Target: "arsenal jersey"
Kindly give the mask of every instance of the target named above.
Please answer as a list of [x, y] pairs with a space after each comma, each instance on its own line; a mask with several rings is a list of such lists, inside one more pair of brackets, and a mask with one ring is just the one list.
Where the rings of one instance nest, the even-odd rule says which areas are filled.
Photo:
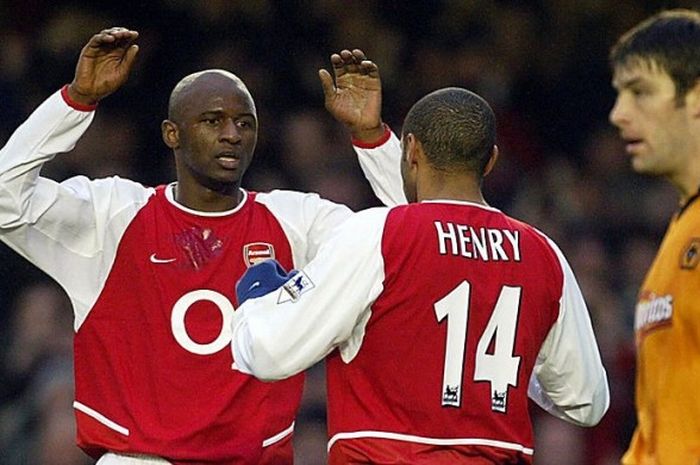
[[534, 447], [527, 395], [555, 415], [576, 424], [595, 425], [609, 405], [608, 386], [585, 303], [569, 266], [557, 246], [541, 232], [490, 207], [466, 202], [439, 200], [406, 206], [368, 210], [348, 220], [311, 263], [276, 292], [244, 302], [234, 318], [233, 356], [240, 369], [265, 379], [280, 379], [292, 376], [327, 355], [329, 454], [331, 464], [356, 463], [438, 464], [447, 463], [531, 463]]

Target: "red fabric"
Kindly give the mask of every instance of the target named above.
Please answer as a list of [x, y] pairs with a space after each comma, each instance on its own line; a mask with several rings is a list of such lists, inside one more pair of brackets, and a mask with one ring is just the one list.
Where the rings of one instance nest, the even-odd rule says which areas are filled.
[[[532, 228], [497, 211], [471, 206], [436, 203], [423, 203], [394, 208], [387, 218], [382, 241], [382, 254], [385, 270], [384, 289], [373, 305], [362, 346], [354, 359], [347, 364], [336, 351], [327, 359], [329, 428], [330, 437], [342, 432], [379, 431], [430, 438], [478, 440], [475, 448], [487, 456], [493, 453], [490, 440], [506, 443], [497, 453], [511, 455], [517, 464], [523, 450], [534, 448], [527, 393], [529, 381], [540, 347], [558, 316], [563, 283], [563, 271], [554, 251], [544, 237]], [[500, 325], [492, 340], [486, 329], [505, 288], [520, 288], [519, 299], [509, 298], [509, 309], [517, 308], [512, 356], [520, 359], [516, 369], [510, 370], [516, 382], [505, 389], [506, 405], [504, 413], [493, 407], [502, 394], [491, 396], [496, 389], [489, 380], [475, 380], [477, 345], [483, 336], [490, 340], [488, 354], [494, 351], [494, 340], [507, 332]], [[476, 234], [465, 233], [471, 242], [458, 240], [448, 245], [442, 254], [435, 222], [444, 229], [448, 223], [464, 231], [470, 228], [501, 234], [505, 230], [519, 234], [519, 255], [503, 235], [501, 244], [507, 258], [483, 260], [475, 258]], [[464, 345], [452, 346], [462, 352], [461, 385], [443, 385], [449, 324], [459, 325], [458, 312], [466, 313]], [[446, 298], [462, 287], [464, 282], [470, 283], [470, 291], [463, 301], [448, 306], [458, 311], [440, 320], [437, 315]], [[442, 405], [456, 389], [462, 394], [458, 405]], [[437, 457], [432, 461], [429, 457], [419, 463], [446, 463]], [[502, 364], [492, 361], [490, 367], [501, 373]], [[372, 463], [418, 463], [417, 459], [403, 462], [377, 461]], [[490, 256], [493, 249], [491, 241], [483, 250]], [[465, 258], [464, 249], [472, 255]]]
[[97, 104], [91, 105], [86, 105], [76, 102], [69, 97], [68, 90], [68, 83], [62, 87], [61, 91], [61, 95], [66, 103], [67, 104], [76, 110], [80, 111], [89, 112], [93, 111], [97, 108]]
[[[262, 441], [287, 429], [294, 420], [302, 394], [303, 374], [277, 383], [265, 383], [231, 369], [230, 326], [223, 324], [224, 315], [233, 311], [235, 303], [235, 284], [248, 266], [243, 250], [249, 243], [270, 243], [276, 258], [286, 268], [293, 268], [291, 248], [278, 221], [264, 205], [254, 202], [254, 193], [237, 212], [221, 217], [196, 216], [177, 208], [166, 200], [163, 187], [159, 187], [156, 193], [135, 217], [122, 238], [102, 293], [75, 337], [76, 399], [129, 431], [129, 436], [121, 436], [120, 451], [163, 457], [175, 464], [263, 464], [270, 465], [291, 464], [291, 441], [281, 441], [269, 454], [270, 462], [263, 461]], [[82, 414], [77, 416], [79, 445], [89, 451], [113, 449], [118, 433], [107, 428], [94, 429], [94, 420]], [[200, 353], [191, 350], [215, 342], [223, 334], [222, 343]]]
[[446, 447], [374, 438], [369, 439], [361, 439], [342, 440], [333, 445], [329, 453], [329, 465], [486, 465], [503, 464], [516, 465], [532, 465], [532, 456], [490, 447], [454, 446]]
[[391, 135], [391, 129], [386, 123], [382, 123], [384, 129], [384, 133], [382, 135], [378, 140], [370, 142], [365, 142], [358, 139], [352, 138], [352, 144], [357, 147], [363, 149], [373, 149], [378, 147], [384, 144], [390, 139]]

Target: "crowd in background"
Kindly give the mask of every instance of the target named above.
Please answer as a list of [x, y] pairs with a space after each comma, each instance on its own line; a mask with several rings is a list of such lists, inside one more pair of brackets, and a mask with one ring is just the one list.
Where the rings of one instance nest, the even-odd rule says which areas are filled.
[[[160, 123], [166, 116], [169, 91], [186, 74], [207, 68], [225, 68], [243, 78], [256, 101], [260, 129], [256, 157], [242, 184], [259, 192], [281, 187], [314, 192], [357, 210], [379, 204], [359, 170], [347, 132], [325, 112], [316, 70], [329, 66], [329, 55], [344, 48], [360, 48], [379, 65], [384, 89], [384, 119], [398, 134], [404, 113], [421, 95], [444, 86], [464, 86], [486, 97], [497, 114], [501, 156], [494, 172], [485, 179], [485, 197], [491, 205], [533, 224], [557, 241], [570, 261], [587, 300], [610, 381], [612, 405], [600, 425], [589, 430], [570, 426], [532, 407], [536, 428], [536, 465], [610, 465], [618, 463], [634, 428], [634, 307], [636, 293], [676, 205], [676, 195], [664, 181], [643, 178], [632, 172], [621, 141], [606, 119], [614, 98], [606, 55], [619, 34], [663, 7], [700, 7], [700, 2], [609, 0], [443, 0], [437, 1], [375, 0], [152, 0], [100, 3], [30, 0], [0, 0], [0, 145], [42, 100], [71, 79], [80, 48], [94, 32], [116, 24], [138, 30], [141, 49], [135, 69], [125, 87], [99, 104], [95, 121], [75, 149], [47, 165], [42, 174], [57, 180], [80, 174], [93, 178], [117, 175], [155, 186], [174, 180], [174, 162], [160, 135]], [[0, 464], [79, 465], [94, 463], [74, 445], [72, 350], [72, 314], [66, 296], [52, 281], [4, 246], [0, 250]], [[325, 464], [324, 377], [321, 365], [310, 370], [295, 437], [299, 465]]]

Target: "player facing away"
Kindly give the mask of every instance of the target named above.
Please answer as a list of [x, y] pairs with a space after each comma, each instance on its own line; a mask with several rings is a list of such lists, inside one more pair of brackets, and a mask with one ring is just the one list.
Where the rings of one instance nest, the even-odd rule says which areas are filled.
[[330, 464], [532, 464], [533, 434], [528, 408], [528, 396], [554, 416], [578, 425], [595, 426], [609, 406], [608, 384], [584, 300], [570, 267], [558, 247], [540, 231], [486, 204], [480, 184], [496, 162], [495, 117], [487, 102], [472, 92], [458, 88], [445, 88], [426, 95], [410, 109], [403, 126], [401, 168], [408, 205], [362, 211], [343, 224], [306, 267], [288, 276], [276, 263], [264, 262], [248, 270], [236, 288], [241, 304], [234, 316], [232, 346], [237, 369], [267, 380], [282, 379], [295, 375], [326, 356], [329, 438]]
[[635, 315], [635, 328], [637, 353], [636, 396], [637, 425], [628, 450], [621, 460], [624, 465], [683, 465], [700, 463], [700, 400], [688, 392], [700, 382], [700, 226], [700, 184], [700, 12], [686, 10], [669, 10], [650, 17], [622, 36], [612, 49], [610, 55], [617, 98], [609, 119], [619, 130], [634, 170], [639, 173], [666, 178], [679, 192], [679, 209], [673, 216], [656, 256], [639, 291]]
[[[162, 125], [163, 140], [174, 152], [178, 181], [152, 189], [119, 177], [93, 180], [80, 176], [58, 183], [40, 176], [41, 166], [60, 153], [70, 151], [91, 124], [97, 102], [124, 84], [137, 54], [137, 31], [114, 27], [94, 35], [81, 52], [73, 82], [44, 101], [14, 133], [0, 153], [0, 239], [60, 283], [74, 307], [77, 441], [100, 464], [292, 464], [292, 428], [302, 392], [302, 376], [268, 385], [240, 372], [231, 375], [231, 321], [236, 303], [234, 287], [237, 279], [256, 261], [271, 257], [288, 267], [306, 265], [333, 228], [352, 214], [347, 207], [322, 200], [317, 195], [285, 191], [258, 193], [241, 189], [241, 178], [252, 159], [257, 137], [257, 116], [253, 99], [241, 79], [226, 71], [210, 70], [189, 75], [177, 84], [171, 95], [168, 118]], [[325, 71], [322, 75], [327, 108], [350, 127], [354, 136], [385, 134], [384, 143], [398, 150], [398, 139], [381, 126], [377, 67], [359, 50], [332, 55], [336, 81]], [[363, 159], [365, 170], [381, 180], [399, 179], [399, 160]], [[382, 172], [384, 165], [394, 168], [395, 176]]]

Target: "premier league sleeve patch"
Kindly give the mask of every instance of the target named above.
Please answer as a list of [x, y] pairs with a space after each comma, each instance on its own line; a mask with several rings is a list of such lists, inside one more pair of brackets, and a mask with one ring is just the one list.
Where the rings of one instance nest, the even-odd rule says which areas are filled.
[[280, 288], [277, 304], [279, 304], [291, 301], [292, 302], [297, 302], [302, 295], [316, 286], [313, 283], [304, 271], [299, 271]]

